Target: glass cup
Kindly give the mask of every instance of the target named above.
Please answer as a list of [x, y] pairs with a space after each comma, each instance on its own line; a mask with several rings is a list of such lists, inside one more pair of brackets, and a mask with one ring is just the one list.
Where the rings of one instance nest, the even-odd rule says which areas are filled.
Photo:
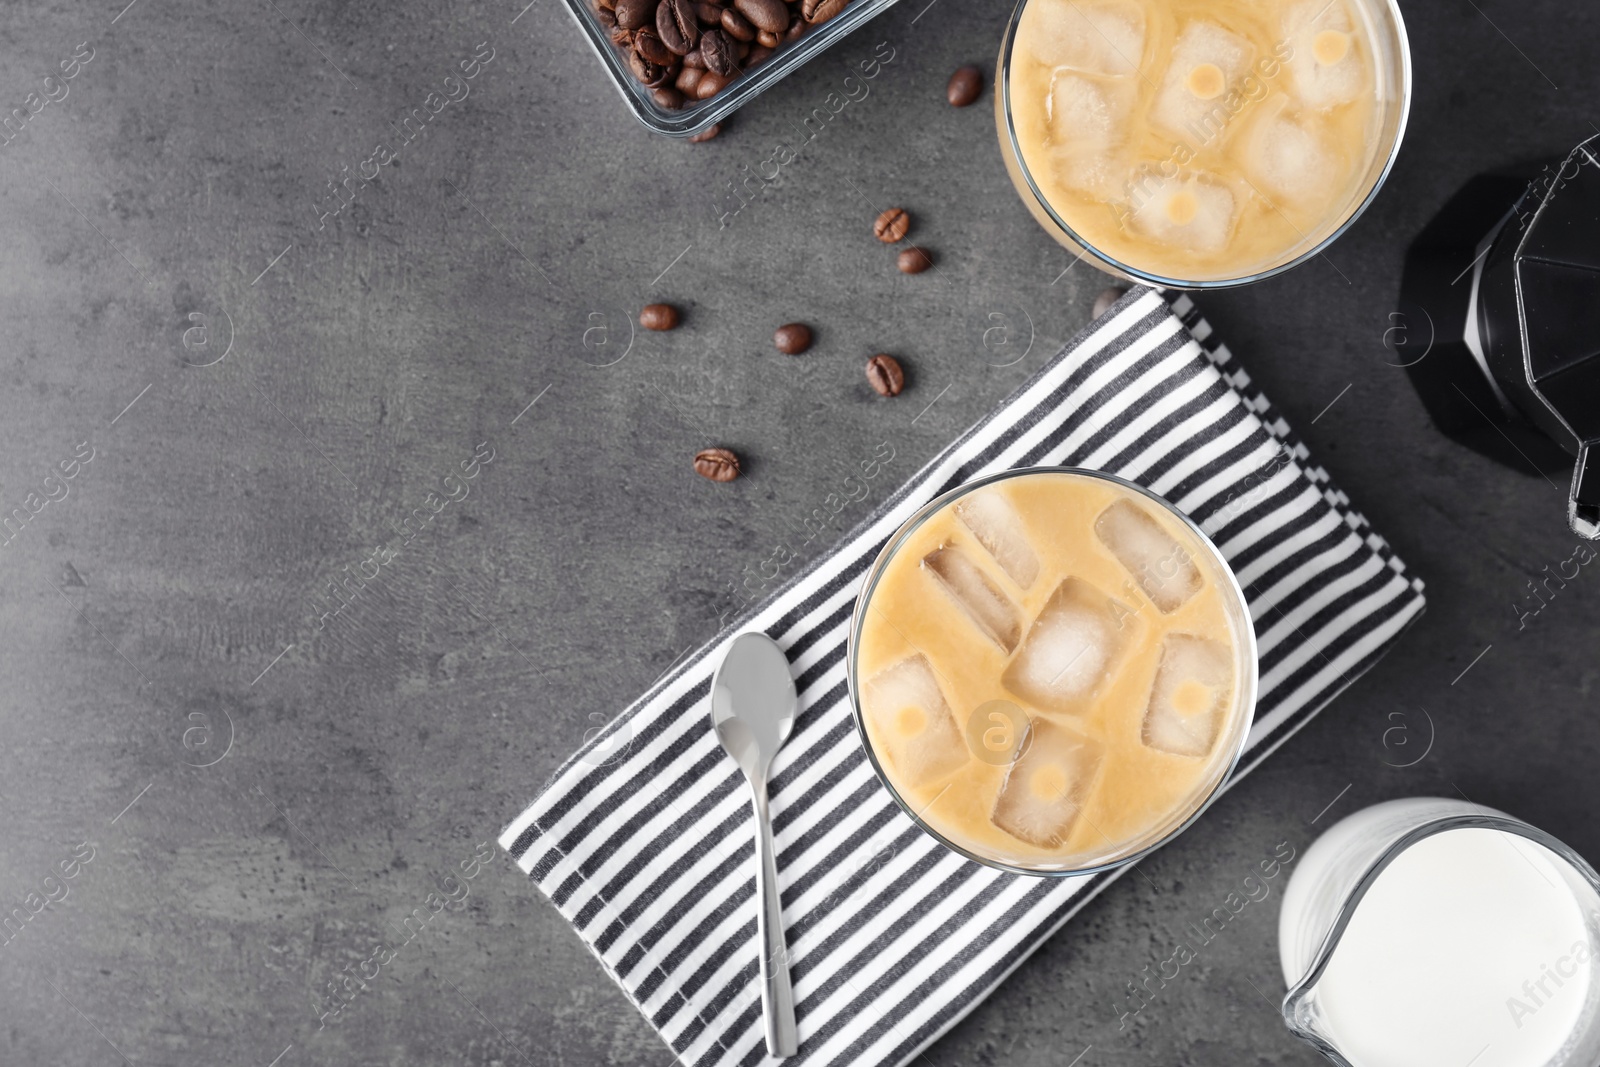
[[[1004, 35], [997, 68], [995, 100], [997, 127], [1004, 162], [1019, 195], [1033, 216], [1056, 241], [1103, 271], [1125, 280], [1163, 288], [1206, 289], [1244, 285], [1277, 275], [1319, 254], [1354, 223], [1376, 196], [1397, 157], [1407, 120], [1413, 90], [1408, 36], [1396, 0], [1350, 0], [1350, 5], [1379, 53], [1373, 57], [1378, 126], [1368, 138], [1374, 148], [1345, 197], [1328, 207], [1317, 225], [1308, 231], [1296, 228], [1293, 241], [1258, 263], [1214, 276], [1176, 277], [1117, 258], [1080, 235], [1047, 198], [1023, 156], [1014, 119], [1011, 70], [1019, 23], [1031, 0], [1018, 0]], [[1252, 186], [1253, 195], [1265, 195]]]
[[[1133, 862], [1180, 834], [1216, 799], [1237, 764], [1248, 737], [1257, 695], [1258, 666], [1255, 630], [1244, 594], [1222, 554], [1195, 523], [1164, 499], [1131, 482], [1094, 470], [1063, 467], [1033, 467], [1010, 470], [982, 477], [944, 493], [918, 510], [889, 538], [865, 576], [852, 618], [847, 651], [847, 679], [856, 725], [869, 761], [887, 790], [914, 823], [946, 847], [977, 862], [1014, 873], [1047, 876], [1083, 876]], [[931, 518], [979, 489], [1013, 480], [1062, 477], [1119, 486], [1137, 501], [1169, 517], [1185, 541], [1179, 543], [1218, 594], [1226, 622], [1233, 663], [1233, 693], [1219, 734], [1208, 754], [1209, 763], [1198, 786], [1145, 831], [1064, 863], [1030, 857], [958, 841], [935, 825], [939, 816], [899, 789], [875, 745], [863, 711], [862, 633], [886, 570], [897, 554]], [[995, 766], [1003, 761], [983, 749], [983, 726], [993, 704], [1009, 701], [988, 701], [974, 708], [951, 708], [973, 758]], [[1004, 759], [1011, 764], [1022, 758], [1028, 747], [1024, 744]], [[1097, 535], [1086, 526], [1083, 537], [1092, 541]], [[1143, 715], [1143, 703], [1129, 714]], [[986, 640], [974, 631], [973, 642]], [[1127, 591], [1115, 595], [1133, 600]]]
[[[1379, 1067], [1398, 1061], [1413, 1067], [1474, 1062], [1477, 1067], [1587, 1065], [1600, 1061], [1600, 877], [1584, 859], [1555, 837], [1501, 812], [1457, 799], [1407, 798], [1378, 804], [1347, 817], [1326, 831], [1302, 857], [1285, 890], [1279, 925], [1280, 964], [1289, 988], [1281, 1009], [1289, 1029], [1341, 1067]], [[1500, 839], [1480, 835], [1474, 851], [1411, 853], [1417, 847], [1457, 830], [1495, 831]], [[1373, 891], [1392, 867], [1405, 890]], [[1365, 904], [1367, 924], [1351, 929]], [[1394, 867], [1409, 854], [1415, 862]]]

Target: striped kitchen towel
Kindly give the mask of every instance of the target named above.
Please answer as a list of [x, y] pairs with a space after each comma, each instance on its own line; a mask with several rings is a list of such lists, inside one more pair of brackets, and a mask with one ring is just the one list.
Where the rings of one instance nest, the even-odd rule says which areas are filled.
[[1099, 468], [1147, 486], [1192, 516], [1229, 558], [1249, 599], [1260, 641], [1260, 699], [1239, 774], [1243, 775], [1374, 662], [1424, 607], [1422, 586], [1335, 486], [1182, 295], [1171, 305], [1154, 291], [1135, 289], [1070, 343], [1007, 401], [924, 467], [828, 554], [665, 676], [564, 765], [500, 839], [685, 1064], [700, 1067], [752, 1066], [765, 1060], [757, 968], [752, 819], [746, 784], [713, 736], [708, 717], [710, 679], [729, 640], [744, 629], [763, 629], [788, 652], [799, 693], [800, 719], [774, 766], [771, 799], [800, 1041], [796, 1064], [903, 1065], [980, 1002], [1000, 981], [1116, 875], [1046, 880], [998, 872], [951, 853], [918, 830], [876, 779], [862, 750], [848, 705], [844, 655], [855, 595], [875, 555], [903, 521], [934, 497], [981, 474], [1033, 464]]

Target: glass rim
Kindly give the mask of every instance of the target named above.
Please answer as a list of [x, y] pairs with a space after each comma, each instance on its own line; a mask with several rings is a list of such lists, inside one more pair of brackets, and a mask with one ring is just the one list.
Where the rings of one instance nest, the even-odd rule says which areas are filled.
[[1385, 869], [1407, 849], [1434, 835], [1460, 829], [1490, 829], [1516, 834], [1545, 848], [1573, 869], [1600, 895], [1600, 874], [1578, 853], [1558, 838], [1513, 816], [1468, 802], [1476, 810], [1437, 816], [1395, 838], [1364, 869], [1346, 894], [1307, 971], [1285, 994], [1280, 1010], [1287, 1028], [1296, 1036], [1314, 1047], [1338, 1067], [1356, 1067], [1323, 1036], [1300, 1021], [1300, 1009], [1312, 996], [1359, 905]]
[[1031, 0], [1016, 0], [1001, 46], [997, 80], [1003, 131], [1018, 168], [1036, 203], [1071, 240], [1079, 251], [1109, 271], [1155, 287], [1199, 291], [1249, 285], [1281, 274], [1322, 253], [1362, 216], [1382, 189], [1396, 161], [1406, 132], [1413, 92], [1412, 64], [1408, 33], [1396, 0], [1371, 0], [1387, 10], [1399, 60], [1398, 113], [1393, 136], [1385, 160], [1360, 203], [1321, 240], [1282, 263], [1250, 274], [1221, 279], [1187, 280], [1168, 277], [1127, 264], [1093, 246], [1062, 218], [1040, 189], [1022, 153], [1014, 125], [1010, 80], [1012, 53], [1021, 14]]
[[[1176, 838], [1196, 822], [1228, 786], [1246, 748], [1254, 722], [1259, 686], [1259, 662], [1256, 633], [1248, 601], [1230, 564], [1198, 524], [1163, 497], [1138, 484], [1100, 470], [1062, 465], [1038, 465], [1004, 470], [975, 478], [944, 492], [921, 507], [889, 536], [864, 576], [852, 615], [846, 649], [846, 681], [852, 716], [864, 750], [875, 774], [899, 807], [920, 829], [946, 848], [982, 865], [1015, 874], [1056, 878], [1090, 876], [1134, 863]], [[999, 481], [1046, 474], [1062, 474], [1109, 482], [1151, 501], [1190, 530], [1222, 576], [1229, 599], [1237, 610], [1236, 654], [1245, 666], [1238, 693], [1237, 742], [1217, 771], [1215, 779], [1194, 803], [1192, 810], [1157, 838], [1126, 854], [1087, 866], [1054, 868], [1022, 866], [982, 855], [951, 839], [923, 819], [912, 804], [898, 790], [882, 764], [868, 734], [861, 704], [858, 663], [861, 628], [870, 599], [896, 550], [935, 513], [962, 496]]]

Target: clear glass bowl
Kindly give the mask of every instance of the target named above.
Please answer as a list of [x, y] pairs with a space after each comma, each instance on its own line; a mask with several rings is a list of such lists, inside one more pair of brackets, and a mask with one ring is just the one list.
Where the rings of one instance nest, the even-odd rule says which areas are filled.
[[[1242, 755], [1253, 720], [1259, 681], [1259, 665], [1255, 630], [1245, 596], [1225, 558], [1202, 530], [1172, 504], [1141, 486], [1097, 470], [1067, 467], [1031, 467], [1009, 470], [982, 477], [944, 493], [918, 510], [886, 543], [863, 580], [850, 627], [847, 650], [847, 684], [856, 726], [867, 756], [881, 782], [909, 818], [925, 832], [951, 850], [977, 862], [1012, 873], [1055, 877], [1088, 875], [1134, 862], [1177, 836], [1204, 812], [1222, 791]], [[1188, 805], [1173, 809], [1165, 820], [1144, 833], [1081, 863], [1026, 865], [976, 851], [950, 839], [924, 819], [911, 799], [900, 794], [874, 748], [861, 704], [860, 650], [862, 626], [878, 583], [897, 551], [930, 517], [967, 494], [1000, 481], [1044, 474], [1072, 476], [1109, 482], [1131, 492], [1188, 529], [1200, 554], [1199, 563], [1222, 593], [1233, 634], [1237, 684], [1231, 724], [1218, 743], [1223, 749], [1204, 786], [1193, 794]]]
[[592, 0], [567, 0], [565, 4], [636, 118], [652, 131], [672, 137], [685, 138], [705, 130], [745, 104], [835, 42], [894, 4], [897, 0], [854, 0], [836, 17], [812, 29], [796, 41], [785, 43], [770, 57], [754, 69], [736, 77], [723, 91], [706, 100], [690, 102], [680, 109], [663, 108], [653, 99], [650, 89], [638, 81], [628, 69], [624, 52], [613, 44], [594, 11]]
[[1351, 0], [1357, 16], [1365, 21], [1379, 50], [1375, 72], [1381, 116], [1377, 145], [1361, 181], [1340, 210], [1330, 212], [1323, 225], [1269, 263], [1243, 276], [1199, 279], [1169, 277], [1141, 269], [1101, 251], [1079, 235], [1049, 203], [1023, 160], [1012, 116], [1009, 72], [1019, 21], [1030, 0], [1018, 0], [1003, 37], [997, 68], [995, 102], [998, 135], [1007, 171], [1029, 211], [1055, 240], [1103, 271], [1128, 281], [1164, 288], [1209, 289], [1245, 285], [1280, 274], [1321, 253], [1353, 224], [1375, 198], [1397, 157], [1407, 123], [1412, 94], [1412, 74], [1408, 35], [1396, 0]]

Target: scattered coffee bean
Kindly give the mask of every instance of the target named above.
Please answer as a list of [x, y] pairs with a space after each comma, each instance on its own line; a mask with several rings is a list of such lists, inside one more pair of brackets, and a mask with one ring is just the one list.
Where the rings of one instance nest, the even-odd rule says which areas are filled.
[[1092, 318], [1097, 319], [1106, 313], [1112, 305], [1126, 293], [1126, 289], [1113, 286], [1105, 289], [1097, 295], [1092, 308]]
[[696, 98], [700, 100], [708, 99], [720, 92], [732, 79], [728, 77], [708, 70], [701, 78], [696, 89]]
[[652, 90], [652, 96], [658, 105], [664, 108], [676, 110], [684, 106], [685, 96], [683, 92], [672, 86], [662, 86]]
[[916, 247], [908, 247], [899, 253], [897, 261], [898, 268], [902, 273], [911, 274], [917, 274], [927, 270], [932, 266], [931, 255], [923, 249]]
[[617, 0], [614, 10], [618, 24], [625, 29], [635, 30], [652, 23], [658, 0]]
[[707, 69], [716, 74], [730, 76], [735, 72], [737, 67], [732, 40], [719, 27], [706, 30], [701, 36], [699, 50]]
[[730, 482], [741, 474], [740, 462], [736, 454], [724, 447], [701, 449], [694, 457], [694, 467], [697, 474], [714, 482]]
[[700, 0], [695, 5], [697, 20], [704, 26], [714, 26], [719, 25], [724, 9], [720, 4], [712, 3], [705, 0]]
[[787, 29], [790, 23], [790, 13], [782, 0], [734, 0], [734, 5], [740, 14], [758, 29], [774, 33], [781, 33]]
[[720, 23], [723, 30], [737, 40], [747, 42], [754, 40], [758, 31], [744, 16], [734, 9], [724, 9], [721, 14]]
[[979, 68], [975, 66], [964, 66], [956, 71], [950, 78], [947, 88], [947, 100], [952, 107], [965, 107], [973, 103], [979, 96], [982, 88], [983, 77]]
[[690, 143], [703, 143], [713, 139], [721, 132], [722, 127], [720, 123], [716, 123], [706, 129], [695, 134], [688, 138]]
[[811, 14], [807, 17], [807, 21], [814, 25], [825, 22], [841, 13], [849, 0], [819, 0]]
[[698, 47], [681, 58], [682, 65], [684, 69], [690, 69], [705, 70], [706, 66], [704, 59]]
[[909, 230], [910, 216], [903, 208], [889, 208], [878, 216], [874, 224], [874, 232], [877, 238], [885, 243], [895, 243], [903, 239]]
[[795, 355], [805, 352], [812, 344], [813, 336], [810, 327], [800, 323], [789, 323], [778, 328], [774, 335], [774, 344], [780, 352], [789, 355]]
[[671, 52], [680, 56], [694, 49], [699, 37], [700, 29], [692, 0], [660, 0], [656, 13], [656, 31], [660, 39]]
[[757, 37], [757, 41], [760, 46], [770, 50], [778, 47], [783, 42], [783, 35], [766, 31], [761, 31]]
[[680, 70], [674, 83], [675, 87], [684, 95], [691, 98], [695, 97], [695, 92], [698, 82], [705, 73], [702, 69], [685, 66]]
[[883, 397], [892, 397], [898, 395], [904, 387], [904, 373], [898, 361], [886, 354], [879, 354], [872, 357], [866, 365], [866, 376], [873, 389]]
[[791, 24], [789, 28], [784, 34], [783, 39], [791, 42], [798, 39], [805, 33], [810, 25], [802, 19], [795, 19]]
[[657, 303], [645, 306], [640, 312], [639, 321], [641, 326], [652, 331], [668, 331], [674, 329], [679, 323], [679, 313], [676, 308], [670, 305]]

